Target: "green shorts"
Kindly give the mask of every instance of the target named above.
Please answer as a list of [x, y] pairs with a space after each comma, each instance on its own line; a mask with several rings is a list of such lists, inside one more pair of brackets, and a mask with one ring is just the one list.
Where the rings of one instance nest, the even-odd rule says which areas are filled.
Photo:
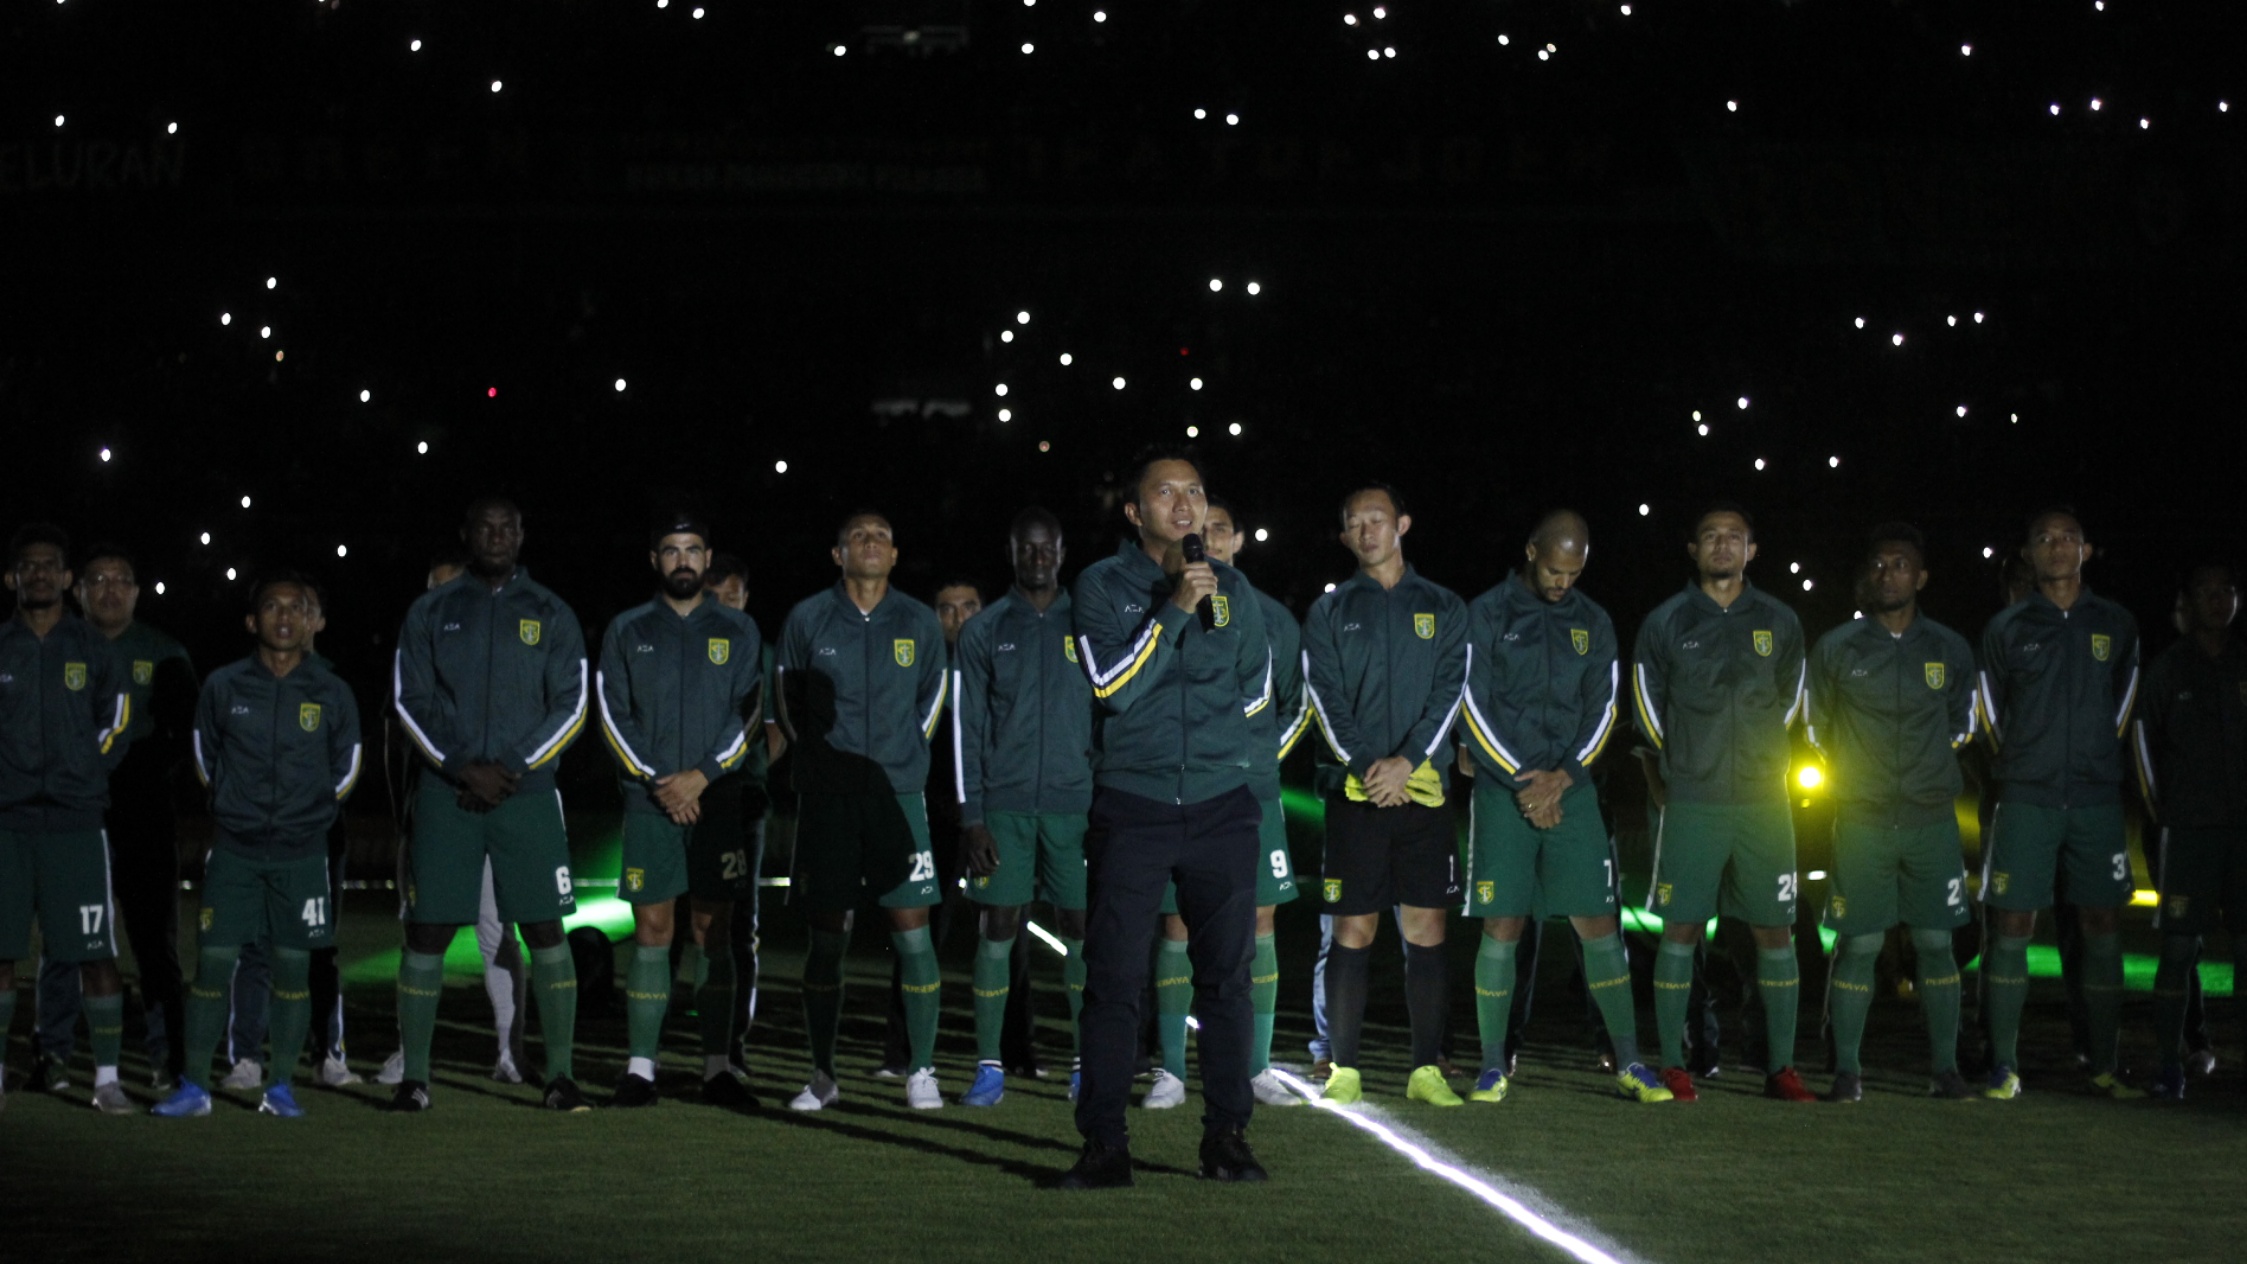
[[79, 963], [114, 959], [116, 955], [114, 926], [115, 904], [110, 890], [108, 845], [102, 829], [65, 831], [0, 831], [0, 960], [23, 960], [31, 956], [31, 932], [35, 917], [40, 928], [43, 954], [56, 962]]
[[694, 826], [679, 826], [659, 812], [628, 812], [624, 815], [622, 853], [618, 884], [618, 897], [630, 904], [660, 904], [685, 895], [703, 904], [736, 902], [755, 877], [738, 795], [705, 795], [700, 803], [704, 813]]
[[1970, 921], [1960, 832], [1954, 815], [1924, 826], [1895, 827], [1842, 820], [1836, 822], [1832, 884], [1822, 924], [1843, 935], [1877, 934], [1900, 922], [1915, 930], [1951, 930]]
[[329, 947], [335, 942], [328, 857], [324, 851], [287, 860], [258, 860], [220, 846], [209, 851], [198, 916], [198, 943], [204, 947], [238, 948], [267, 938], [276, 947], [312, 950]]
[[2247, 829], [2222, 829], [2163, 828], [2159, 846], [2159, 900], [2154, 924], [2166, 935], [2199, 935], [2223, 928], [2235, 936], [2247, 929]]
[[[1272, 907], [1295, 900], [1299, 894], [1292, 864], [1283, 803], [1280, 799], [1258, 800], [1261, 811], [1259, 830], [1259, 863], [1257, 869], [1257, 907]], [[1175, 882], [1166, 885], [1159, 911], [1166, 916], [1178, 915]]]
[[2057, 873], [2064, 860], [2067, 876], [2067, 902], [2080, 907], [2117, 908], [2129, 902], [2133, 892], [2122, 806], [2118, 803], [2062, 809], [2000, 800], [1983, 853], [1982, 898], [1989, 907], [2013, 911], [2033, 911], [2054, 905]]
[[1526, 917], [1538, 912], [1553, 916], [1584, 917], [1616, 916], [1619, 908], [1616, 859], [1599, 811], [1596, 787], [1588, 782], [1571, 787], [1561, 798], [1562, 821], [1548, 830], [1535, 828], [1519, 812], [1513, 793], [1492, 778], [1477, 777], [1470, 801], [1468, 887], [1465, 914], [1471, 917]]
[[561, 919], [577, 911], [562, 806], [558, 791], [517, 793], [487, 813], [471, 813], [458, 806], [454, 788], [438, 775], [420, 777], [416, 800], [405, 914], [406, 922], [444, 926], [474, 925], [478, 919], [487, 857], [501, 921], [532, 925]]
[[939, 904], [941, 897], [923, 796], [918, 792], [897, 795], [804, 793], [799, 795], [791, 901], [814, 913], [854, 910], [867, 890], [879, 893], [878, 904], [885, 908], [921, 908]]
[[1762, 803], [1722, 804], [1671, 801], [1662, 813], [1656, 838], [1654, 872], [1647, 909], [1664, 920], [1701, 923], [1721, 913], [1739, 917], [1753, 926], [1791, 926], [1795, 919], [1798, 882], [1791, 808], [1786, 797]]
[[977, 903], [1001, 908], [1027, 905], [1033, 898], [1049, 902], [1055, 909], [1085, 910], [1087, 885], [1083, 841], [1089, 823], [1086, 813], [988, 812], [984, 824], [994, 839], [998, 855], [998, 870], [986, 877], [972, 877], [968, 886], [969, 897]]

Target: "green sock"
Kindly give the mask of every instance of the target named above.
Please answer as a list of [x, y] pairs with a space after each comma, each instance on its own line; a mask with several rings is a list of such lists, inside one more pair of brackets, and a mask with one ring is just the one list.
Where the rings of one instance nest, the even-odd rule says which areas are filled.
[[1063, 971], [1071, 1024], [1073, 1054], [1078, 1052], [1077, 1037], [1077, 1025], [1082, 1009], [1087, 972], [1084, 957], [1084, 940], [1064, 938], [1063, 942], [1066, 952], [1063, 964]]
[[991, 1065], [1000, 1065], [1005, 1010], [1010, 992], [1012, 939], [1002, 940], [979, 938], [977, 953], [973, 963], [971, 984], [978, 1060]]
[[1279, 975], [1274, 934], [1256, 935], [1252, 962], [1250, 995], [1253, 1019], [1253, 1038], [1250, 1050], [1250, 1074], [1254, 1076], [1268, 1070], [1275, 1025]]
[[2122, 956], [2118, 933], [2110, 932], [2103, 934], [2085, 934], [2083, 942], [2084, 997], [2091, 1050], [2091, 1071], [2095, 1076], [2115, 1073], [2118, 1065], [2118, 1040], [2124, 983]]
[[2028, 992], [2027, 949], [2030, 941], [2028, 937], [1999, 935], [1984, 953], [1982, 966], [1987, 993], [1988, 1018], [1994, 1061], [1997, 1065], [2018, 1070], [2017, 1046], [2022, 1016]]
[[1191, 967], [1186, 942], [1162, 939], [1158, 948], [1155, 970], [1155, 993], [1163, 1070], [1181, 1078], [1185, 1075], [1186, 1020], [1192, 1003]]
[[287, 1085], [293, 1081], [304, 1050], [312, 1016], [309, 981], [311, 956], [308, 950], [275, 946], [270, 953], [271, 977], [271, 1037], [272, 1057], [268, 1081], [275, 1085]]
[[1481, 1044], [1483, 1070], [1503, 1069], [1505, 1065], [1504, 1049], [1510, 1017], [1511, 996], [1516, 984], [1518, 943], [1503, 941], [1484, 935], [1481, 939], [1474, 967], [1477, 1021]]
[[708, 958], [701, 946], [690, 941], [682, 947], [677, 973], [675, 978], [686, 983], [691, 993], [697, 993], [706, 981]]
[[659, 1055], [663, 1029], [669, 1006], [671, 975], [668, 946], [636, 944], [628, 964], [626, 983], [626, 1005], [628, 1024], [628, 1052], [630, 1057], [654, 1059]]
[[834, 1077], [834, 1059], [843, 993], [843, 960], [849, 941], [849, 933], [814, 930], [802, 974], [802, 985], [807, 1033], [814, 1070]]
[[694, 948], [699, 968], [692, 978], [702, 1052], [705, 1058], [730, 1058], [736, 997], [736, 972], [730, 951], [723, 950], [711, 955]]
[[2154, 986], [2155, 1006], [2155, 1030], [2160, 1066], [2165, 1071], [2182, 1070], [2186, 1011], [2189, 994], [2189, 976], [2195, 966], [2201, 944], [2198, 936], [2168, 935], [2163, 938]]
[[121, 991], [108, 997], [83, 996], [83, 1008], [89, 1030], [92, 1059], [97, 1068], [116, 1068], [120, 1061], [123, 1033], [123, 995]]
[[1799, 1006], [1799, 965], [1792, 944], [1783, 949], [1758, 949], [1757, 982], [1764, 1005], [1767, 1040], [1767, 1075], [1792, 1066]]
[[1689, 1007], [1697, 945], [1690, 943], [1676, 943], [1665, 938], [1661, 941], [1656, 958], [1653, 982], [1657, 1031], [1664, 1067], [1685, 1067], [1684, 1036]]
[[223, 1036], [229, 1019], [229, 984], [240, 949], [205, 947], [199, 951], [195, 979], [187, 985], [184, 1018], [183, 1079], [207, 1090], [210, 1086], [209, 1069], [212, 1058]]
[[1618, 1071], [1639, 1061], [1634, 1010], [1627, 954], [1620, 933], [1611, 933], [1601, 937], [1584, 939], [1581, 946], [1587, 986], [1605, 1024]]
[[545, 1053], [545, 1075], [547, 1080], [572, 1076], [574, 1033], [578, 994], [576, 973], [571, 952], [566, 942], [548, 947], [531, 949], [532, 977]]
[[[430, 1078], [430, 1058], [442, 986], [443, 956], [436, 954], [424, 954], [407, 949], [401, 953], [398, 981], [397, 1012], [404, 1062], [403, 1079], [426, 1084]], [[218, 1025], [202, 1048], [214, 1049], [225, 1020], [223, 991], [219, 992]], [[200, 973], [197, 985], [198, 997], [203, 993]], [[203, 1066], [208, 1064], [208, 1054], [204, 1055]]]
[[939, 1024], [941, 975], [928, 928], [924, 926], [910, 930], [891, 932], [891, 942], [901, 962], [901, 982], [908, 1040], [910, 1070], [933, 1068], [934, 1044]]
[[1878, 959], [1885, 937], [1879, 934], [1844, 936], [1837, 942], [1828, 998], [1835, 1039], [1836, 1069], [1842, 1073], [1861, 1074], [1861, 1045], [1873, 997]]
[[1947, 930], [1913, 931], [1912, 940], [1917, 960], [1919, 997], [1928, 1031], [1932, 1073], [1939, 1074], [1957, 1069], [1957, 1048], [1960, 1023], [1962, 984], [1952, 945], [1952, 936]]

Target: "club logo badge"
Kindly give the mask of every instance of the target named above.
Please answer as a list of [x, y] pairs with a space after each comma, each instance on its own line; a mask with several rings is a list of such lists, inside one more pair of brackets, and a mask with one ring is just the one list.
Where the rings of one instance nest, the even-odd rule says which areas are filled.
[[82, 662], [65, 662], [63, 677], [66, 689], [73, 691], [81, 691], [86, 687], [88, 679], [87, 663]]
[[519, 637], [523, 643], [529, 646], [537, 646], [541, 639], [541, 623], [537, 620], [520, 620], [519, 625]]
[[1767, 630], [1755, 630], [1752, 637], [1754, 649], [1759, 656], [1769, 657], [1773, 653], [1774, 643], [1772, 631]]
[[1658, 884], [1656, 891], [1656, 902], [1658, 906], [1666, 907], [1671, 903], [1673, 894], [1673, 885], [1668, 883]]
[[645, 886], [645, 871], [641, 868], [627, 868], [624, 872], [624, 881], [627, 890], [637, 893], [643, 891]]
[[916, 642], [908, 638], [893, 640], [893, 657], [898, 666], [911, 668], [916, 660]]
[[1228, 626], [1230, 621], [1230, 609], [1228, 596], [1222, 594], [1213, 594], [1210, 598], [1214, 627], [1221, 628]]
[[1946, 665], [1941, 662], [1929, 662], [1924, 664], [1924, 672], [1925, 680], [1929, 688], [1935, 690], [1940, 690], [1945, 687], [1946, 679]]
[[1591, 644], [1588, 630], [1572, 628], [1570, 632], [1571, 645], [1580, 656], [1587, 655]]
[[154, 662], [145, 660], [135, 660], [132, 665], [132, 677], [135, 684], [146, 687], [152, 683]]
[[321, 726], [322, 706], [316, 703], [304, 703], [299, 706], [298, 717], [300, 728], [307, 733], [317, 732]]
[[1494, 881], [1478, 881], [1475, 885], [1477, 901], [1487, 904], [1494, 900]]
[[1432, 640], [1435, 634], [1435, 616], [1431, 613], [1415, 613], [1413, 617], [1413, 626], [1416, 636], [1424, 640]]
[[1063, 648], [1066, 659], [1072, 663], [1080, 663], [1074, 636], [1064, 637]]
[[2108, 661], [2112, 648], [2112, 637], [2106, 634], [2092, 634], [2091, 639], [2091, 648], [2094, 659], [2100, 662]]
[[724, 665], [730, 660], [730, 639], [722, 638], [710, 638], [707, 643], [708, 660], [715, 665]]
[[1323, 896], [1326, 903], [1338, 903], [1342, 893], [1342, 880], [1337, 878], [1329, 878], [1323, 880]]

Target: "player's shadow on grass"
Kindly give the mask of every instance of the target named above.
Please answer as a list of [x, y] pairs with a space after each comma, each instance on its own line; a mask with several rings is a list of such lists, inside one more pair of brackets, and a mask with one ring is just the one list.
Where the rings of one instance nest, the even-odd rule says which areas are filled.
[[[975, 1133], [996, 1141], [1073, 1153], [1073, 1148], [1062, 1142], [979, 1125], [951, 1123], [906, 1111], [838, 1103], [816, 1113], [781, 1111], [761, 1112], [775, 1123], [833, 1133], [858, 1140], [892, 1145], [995, 1169], [1042, 1186], [1067, 1170], [1067, 1166], [1051, 1167], [894, 1131], [888, 1131], [833, 1117], [846, 1114], [891, 1124], [905, 1122], [932, 1127], [948, 1127]], [[1148, 1174], [1185, 1176], [1192, 1174], [1177, 1167], [1139, 1161], [1134, 1168]]]

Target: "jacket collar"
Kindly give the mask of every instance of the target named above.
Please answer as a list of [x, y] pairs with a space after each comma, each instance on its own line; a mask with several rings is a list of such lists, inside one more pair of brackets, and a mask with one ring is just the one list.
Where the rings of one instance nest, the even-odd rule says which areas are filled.
[[1724, 613], [1754, 605], [1760, 605], [1760, 593], [1751, 581], [1743, 577], [1741, 594], [1732, 607], [1720, 607], [1701, 587], [1697, 578], [1688, 579], [1683, 590], [1691, 602], [1706, 611]]

